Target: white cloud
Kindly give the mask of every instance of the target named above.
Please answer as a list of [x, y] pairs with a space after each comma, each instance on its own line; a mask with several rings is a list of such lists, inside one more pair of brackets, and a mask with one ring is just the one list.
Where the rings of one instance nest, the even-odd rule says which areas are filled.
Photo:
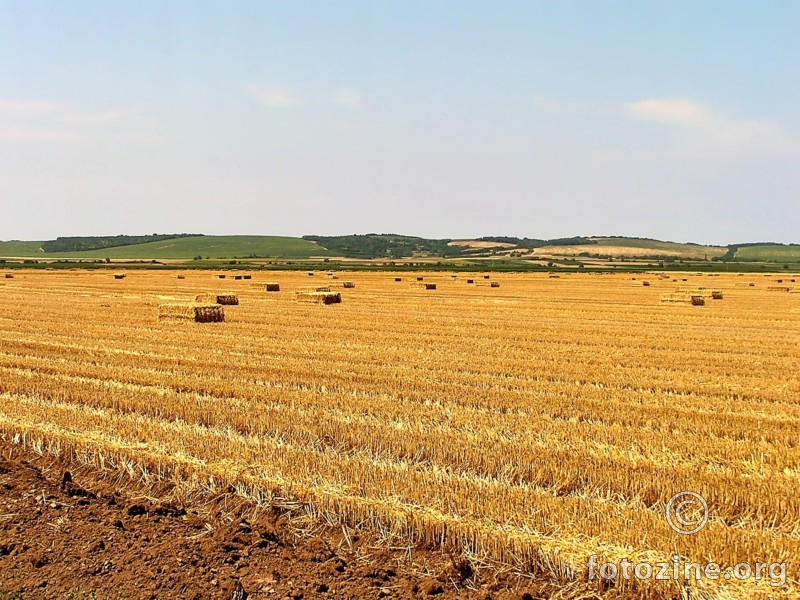
[[292, 98], [287, 89], [283, 87], [261, 88], [251, 85], [250, 90], [255, 96], [258, 101], [262, 104], [273, 107], [287, 107], [297, 104], [296, 100]]
[[362, 108], [362, 95], [357, 91], [350, 88], [341, 88], [332, 93], [307, 97], [299, 99], [285, 86], [262, 87], [255, 85], [250, 85], [248, 90], [260, 104], [271, 107], [316, 106], [329, 105], [331, 104], [354, 110]]
[[713, 119], [705, 105], [688, 100], [654, 99], [647, 99], [628, 104], [627, 108], [632, 115], [639, 118], [671, 124], [694, 126], [703, 126], [709, 124]]
[[335, 103], [341, 106], [352, 109], [359, 109], [362, 105], [362, 98], [360, 93], [354, 90], [346, 88], [342, 88], [335, 93], [333, 97]]
[[65, 115], [64, 122], [74, 125], [101, 125], [114, 123], [122, 120], [130, 114], [131, 110], [128, 108], [119, 108], [99, 112], [89, 113], [74, 113]]
[[20, 115], [39, 115], [52, 114], [62, 112], [65, 108], [64, 104], [42, 101], [28, 101], [0, 100], [0, 113], [8, 113]]
[[[111, 135], [118, 139], [146, 139], [161, 138], [152, 123], [138, 118], [137, 123], [131, 122], [131, 117], [137, 117], [132, 107], [120, 107], [106, 110], [88, 111], [63, 103], [39, 101], [6, 100], [0, 100], [0, 142], [71, 142]], [[119, 123], [120, 127], [110, 128]]]
[[733, 158], [766, 159], [800, 155], [800, 139], [785, 130], [779, 123], [767, 120], [737, 117], [734, 111], [684, 99], [646, 99], [625, 105], [627, 114], [639, 120], [646, 120], [673, 127], [666, 132], [673, 136], [673, 149], [666, 154], [672, 158]]
[[21, 127], [9, 127], [5, 128], [0, 128], [0, 141], [25, 142], [72, 142], [80, 139], [78, 134], [73, 131], [51, 128]]

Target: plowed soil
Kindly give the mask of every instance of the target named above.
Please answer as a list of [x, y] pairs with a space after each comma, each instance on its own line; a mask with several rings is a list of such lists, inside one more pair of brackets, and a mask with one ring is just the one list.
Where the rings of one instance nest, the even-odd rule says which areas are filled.
[[327, 526], [299, 532], [283, 509], [254, 510], [231, 493], [186, 506], [157, 499], [157, 490], [145, 490], [85, 467], [74, 468], [0, 440], [0, 600], [37, 598], [117, 600], [176, 598], [238, 600], [264, 598], [276, 599], [327, 598], [432, 598], [529, 599], [546, 596], [545, 591], [520, 587], [520, 580], [510, 576], [503, 578], [492, 571], [476, 575], [467, 564], [431, 551], [415, 550], [411, 553], [387, 550], [360, 536]]

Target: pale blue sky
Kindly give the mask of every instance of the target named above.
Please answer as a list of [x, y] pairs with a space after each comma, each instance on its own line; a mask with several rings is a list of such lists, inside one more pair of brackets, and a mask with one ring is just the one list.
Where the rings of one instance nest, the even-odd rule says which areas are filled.
[[800, 1], [641, 2], [408, 2], [48, 2], [0, 0], [0, 239], [39, 239], [65, 235], [170, 232], [277, 234], [394, 232], [438, 237], [624, 235], [713, 243], [765, 240], [800, 243]]

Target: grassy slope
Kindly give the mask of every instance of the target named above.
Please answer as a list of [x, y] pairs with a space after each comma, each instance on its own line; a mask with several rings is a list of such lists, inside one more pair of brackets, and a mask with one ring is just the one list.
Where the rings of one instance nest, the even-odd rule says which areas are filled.
[[706, 254], [710, 257], [723, 255], [727, 251], [727, 247], [709, 246], [701, 246], [689, 244], [643, 239], [609, 237], [591, 238], [597, 241], [599, 246], [609, 246], [639, 248], [684, 253], [688, 255], [701, 256]]
[[765, 244], [764, 245], [741, 247], [736, 254], [734, 258], [744, 260], [755, 260], [785, 262], [796, 262], [800, 261], [800, 245], [785, 246]]
[[0, 241], [0, 257], [29, 257], [40, 256], [43, 254], [37, 251], [41, 246], [43, 242], [39, 241]]
[[298, 238], [271, 236], [198, 236], [99, 250], [71, 253], [50, 253], [36, 252], [42, 242], [0, 242], [0, 256], [47, 258], [101, 258], [124, 259], [190, 259], [198, 255], [213, 258], [222, 258], [245, 257], [251, 254], [262, 256], [296, 258], [306, 258], [312, 256], [326, 256], [328, 252], [311, 242]]

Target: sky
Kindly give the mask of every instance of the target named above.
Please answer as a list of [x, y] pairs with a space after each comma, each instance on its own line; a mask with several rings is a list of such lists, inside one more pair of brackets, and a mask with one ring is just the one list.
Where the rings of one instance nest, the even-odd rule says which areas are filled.
[[378, 232], [450, 238], [496, 235], [545, 238], [581, 235], [621, 235], [715, 244], [757, 241], [800, 243], [800, 1], [706, 1], [380, 1], [78, 1], [0, 0], [0, 239], [51, 239], [57, 236], [163, 233], [326, 235]]

